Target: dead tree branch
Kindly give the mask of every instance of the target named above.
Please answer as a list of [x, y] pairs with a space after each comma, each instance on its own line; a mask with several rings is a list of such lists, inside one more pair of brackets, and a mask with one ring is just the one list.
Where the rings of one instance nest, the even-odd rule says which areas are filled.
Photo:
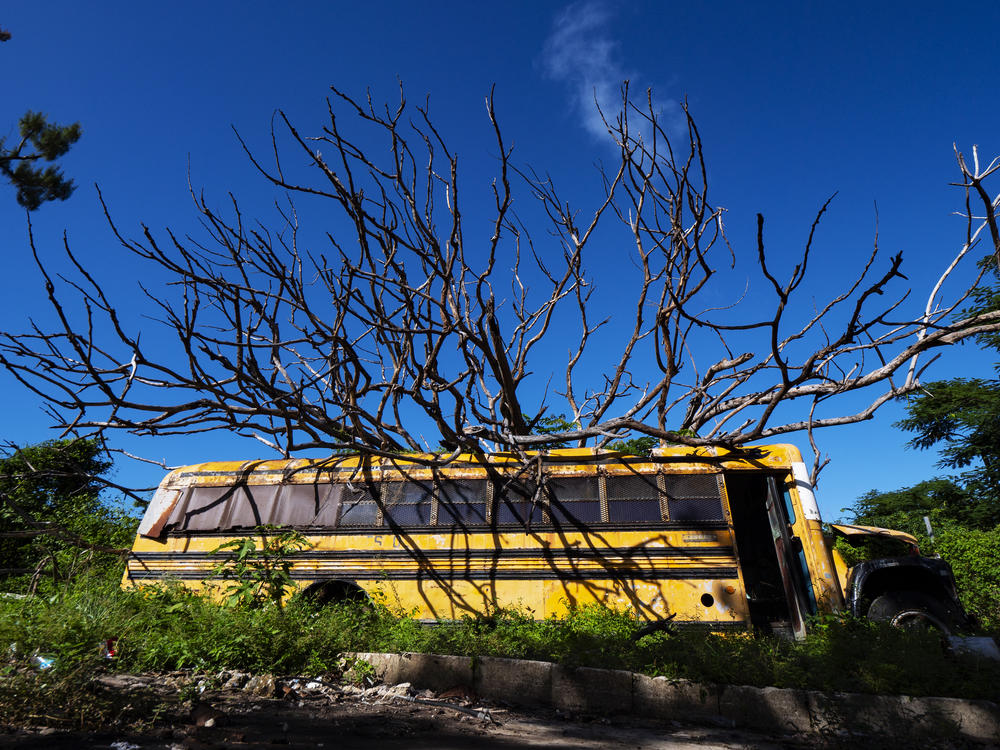
[[[604, 193], [589, 212], [572, 207], [551, 178], [515, 164], [490, 96], [485, 108], [494, 143], [497, 171], [485, 199], [467, 197], [458, 160], [424, 106], [410, 107], [401, 89], [398, 104], [383, 107], [333, 89], [323, 129], [309, 136], [279, 112], [272, 127], [273, 164], [265, 164], [241, 138], [247, 157], [282, 194], [274, 229], [246, 218], [232, 195], [223, 209], [191, 191], [205, 231], [199, 239], [143, 229], [139, 238], [128, 238], [103, 207], [120, 246], [152, 268], [142, 291], [155, 326], [138, 321], [64, 242], [67, 274], [54, 275], [52, 262], [29, 239], [58, 325], [0, 335], [0, 363], [43, 400], [67, 434], [122, 431], [153, 436], [222, 431], [247, 436], [286, 456], [313, 449], [389, 456], [404, 451], [526, 451], [571, 441], [602, 445], [631, 431], [689, 445], [734, 445], [866, 420], [883, 404], [918, 387], [925, 354], [1000, 327], [998, 313], [955, 317], [977, 282], [975, 274], [944, 298], [985, 230], [1000, 254], [996, 215], [1000, 199], [985, 188], [998, 162], [981, 169], [975, 148], [971, 167], [956, 149], [965, 197], [966, 240], [946, 259], [922, 309], [911, 311], [902, 255], [882, 258], [877, 245], [849, 284], [819, 303], [805, 285], [816, 234], [832, 198], [812, 218], [807, 242], [794, 263], [768, 254], [764, 217], [758, 217], [754, 251], [737, 253], [726, 238], [722, 209], [710, 201], [702, 137], [687, 108], [684, 138], [668, 134], [650, 99], [636, 104], [624, 86], [624, 112], [607, 126], [617, 145], [617, 161], [600, 173]], [[619, 274], [632, 284], [627, 294], [603, 300], [595, 263], [607, 252], [620, 254]], [[325, 234], [304, 229], [294, 200], [328, 207]], [[564, 413], [571, 428], [554, 434], [536, 429], [545, 416]], [[550, 392], [551, 359], [565, 351], [559, 393]], [[731, 270], [746, 262], [743, 296], [731, 294]], [[863, 391], [864, 406], [843, 397]], [[479, 216], [484, 203], [492, 209], [486, 223]], [[475, 204], [472, 226], [463, 211]]]

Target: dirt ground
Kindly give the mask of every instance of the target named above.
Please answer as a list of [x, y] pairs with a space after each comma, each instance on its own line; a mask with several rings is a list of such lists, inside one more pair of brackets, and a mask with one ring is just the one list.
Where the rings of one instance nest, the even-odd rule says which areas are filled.
[[35, 727], [7, 728], [0, 733], [0, 747], [36, 748], [40, 750], [98, 749], [107, 750], [196, 750], [200, 748], [328, 748], [338, 750], [368, 749], [383, 750], [435, 748], [512, 750], [518, 748], [642, 749], [799, 748], [816, 744], [815, 740], [792, 736], [773, 737], [721, 727], [699, 727], [675, 721], [653, 721], [622, 717], [573, 716], [546, 709], [528, 711], [480, 701], [462, 688], [438, 694], [410, 689], [409, 685], [361, 687], [346, 683], [248, 676], [237, 673], [194, 681], [189, 677], [112, 675], [103, 678], [104, 687], [126, 698], [131, 694], [156, 692], [167, 708], [144, 724], [131, 729], [77, 732]]

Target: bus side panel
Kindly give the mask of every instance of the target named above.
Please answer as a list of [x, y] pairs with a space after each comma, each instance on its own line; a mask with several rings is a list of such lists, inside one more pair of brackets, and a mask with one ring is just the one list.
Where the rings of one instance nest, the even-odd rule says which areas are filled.
[[[591, 533], [408, 533], [403, 540], [391, 533], [309, 533], [309, 549], [297, 555], [292, 574], [301, 590], [314, 583], [336, 580], [355, 584], [392, 609], [424, 619], [450, 619], [505, 607], [519, 608], [539, 618], [564, 615], [572, 608], [597, 603], [634, 611], [648, 621], [672, 617], [678, 622], [730, 624], [747, 622], [746, 599], [737, 572], [730, 531], [674, 530]], [[210, 552], [238, 534], [177, 534], [158, 539], [138, 537], [126, 573], [127, 584], [174, 579], [198, 590], [221, 559]]]
[[844, 604], [844, 599], [833, 558], [823, 533], [822, 523], [806, 468], [804, 463], [796, 462], [792, 464], [792, 476], [786, 480], [796, 517], [792, 532], [801, 540], [817, 606], [820, 612], [842, 611]]

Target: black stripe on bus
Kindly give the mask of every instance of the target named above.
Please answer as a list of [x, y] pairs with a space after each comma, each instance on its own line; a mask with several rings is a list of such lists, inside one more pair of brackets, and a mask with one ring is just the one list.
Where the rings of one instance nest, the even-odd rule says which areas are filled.
[[[669, 558], [734, 557], [733, 547], [640, 547], [636, 548], [612, 548], [592, 550], [568, 549], [533, 549], [485, 548], [438, 550], [412, 550], [396, 548], [363, 550], [319, 550], [296, 552], [290, 559], [299, 561], [355, 559], [361, 557], [378, 561], [423, 559], [447, 561], [451, 560], [536, 559], [543, 561], [551, 559], [586, 560], [601, 560], [611, 558], [639, 560]], [[198, 561], [207, 560], [214, 562], [224, 561], [228, 552], [152, 552], [131, 552], [131, 558], [138, 560]]]
[[[280, 533], [287, 530], [297, 530], [309, 536], [382, 536], [399, 534], [408, 537], [423, 534], [433, 535], [452, 534], [462, 536], [469, 534], [524, 534], [530, 537], [557, 534], [584, 534], [600, 532], [629, 532], [688, 531], [692, 532], [726, 530], [730, 527], [726, 521], [721, 519], [708, 521], [662, 521], [618, 523], [591, 522], [577, 526], [567, 522], [557, 527], [552, 524], [539, 524], [527, 530], [523, 524], [453, 524], [441, 525], [399, 526], [399, 532], [389, 526], [343, 526], [339, 527], [281, 526], [271, 533]], [[168, 529], [161, 535], [170, 538], [229, 537], [260, 536], [259, 532], [250, 527], [240, 527], [231, 529], [209, 530], [198, 530]]]
[[[687, 568], [637, 570], [632, 568], [610, 569], [591, 569], [580, 571], [552, 568], [536, 570], [506, 570], [466, 572], [459, 577], [450, 576], [448, 570], [436, 568], [432, 570], [426, 568], [404, 571], [361, 569], [348, 569], [332, 571], [340, 579], [376, 583], [387, 580], [418, 580], [432, 582], [439, 580], [459, 581], [539, 580], [588, 581], [595, 583], [608, 580], [628, 580], [639, 581], [705, 579], [737, 579], [737, 570], [733, 567]], [[176, 571], [164, 570], [160, 572], [155, 569], [136, 570], [129, 568], [128, 575], [131, 580], [158, 580], [167, 579], [190, 580], [213, 580], [200, 571]], [[322, 580], [321, 571], [292, 569], [291, 578], [299, 580]]]

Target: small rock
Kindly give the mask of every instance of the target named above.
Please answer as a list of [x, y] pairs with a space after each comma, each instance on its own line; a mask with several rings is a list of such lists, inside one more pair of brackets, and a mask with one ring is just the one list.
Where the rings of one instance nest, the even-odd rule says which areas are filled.
[[244, 691], [262, 697], [277, 697], [277, 687], [275, 679], [272, 675], [258, 675], [250, 678], [244, 685]]
[[380, 695], [389, 696], [404, 696], [408, 697], [411, 691], [411, 683], [406, 682], [393, 685], [386, 685], [375, 689]]
[[220, 726], [226, 722], [226, 715], [221, 711], [206, 703], [197, 703], [192, 710], [191, 715], [191, 722], [200, 727], [209, 727]]

